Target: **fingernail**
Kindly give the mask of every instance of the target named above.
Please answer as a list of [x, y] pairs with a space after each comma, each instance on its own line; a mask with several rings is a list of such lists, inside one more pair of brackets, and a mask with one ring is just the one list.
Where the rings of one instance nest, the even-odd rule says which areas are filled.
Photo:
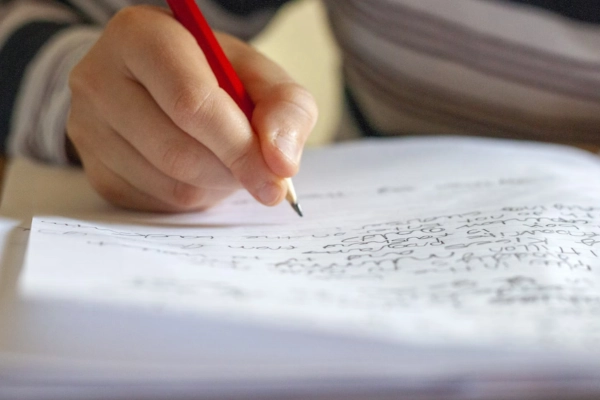
[[295, 164], [299, 164], [300, 153], [301, 149], [298, 144], [296, 131], [283, 129], [277, 132], [274, 142], [276, 147], [291, 161]]
[[272, 182], [268, 182], [260, 188], [258, 192], [258, 196], [261, 202], [266, 205], [271, 205], [276, 203], [279, 198], [281, 191], [280, 186]]

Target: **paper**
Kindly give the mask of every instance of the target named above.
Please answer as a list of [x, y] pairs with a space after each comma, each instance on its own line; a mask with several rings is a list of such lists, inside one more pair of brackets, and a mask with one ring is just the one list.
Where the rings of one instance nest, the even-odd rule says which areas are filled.
[[99, 218], [84, 220], [42, 216], [35, 218], [20, 291], [27, 298], [56, 300], [167, 313], [204, 315], [277, 327], [296, 328], [382, 339], [413, 345], [556, 351], [596, 352], [600, 335], [600, 182], [600, 165], [594, 156], [557, 147], [489, 140], [439, 138], [365, 143], [309, 153], [295, 182], [306, 217], [300, 220], [285, 204], [273, 209], [261, 207], [243, 192], [208, 213], [170, 217], [140, 215], [137, 222], [108, 223]]
[[[351, 399], [490, 399], [589, 398], [600, 393], [600, 364], [597, 351], [597, 252], [599, 167], [595, 156], [557, 146], [482, 139], [422, 138], [371, 141], [306, 151], [301, 173], [293, 179], [307, 217], [299, 219], [286, 203], [274, 208], [261, 207], [242, 191], [216, 208], [200, 214], [172, 215], [137, 214], [114, 209], [99, 199], [80, 172], [16, 161], [10, 169], [2, 206], [3, 215], [26, 221], [36, 214], [25, 266], [16, 289], [12, 278], [2, 283], [14, 295], [0, 321], [0, 399], [94, 398], [113, 399], [279, 399], [288, 398]], [[17, 277], [20, 267], [15, 263], [3, 263], [4, 276]]]

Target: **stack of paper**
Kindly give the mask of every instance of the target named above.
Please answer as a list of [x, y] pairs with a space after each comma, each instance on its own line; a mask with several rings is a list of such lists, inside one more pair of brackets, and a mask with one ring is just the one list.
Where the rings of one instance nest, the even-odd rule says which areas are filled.
[[[496, 140], [456, 138], [407, 139], [356, 142], [306, 152], [301, 173], [294, 180], [306, 217], [301, 220], [284, 204], [274, 208], [263, 207], [242, 192], [206, 213], [168, 216], [128, 213], [111, 208], [94, 194], [80, 171], [51, 169], [18, 160], [10, 169], [2, 209], [13, 222], [7, 222], [4, 264], [0, 372], [0, 398], [78, 399], [241, 398], [395, 399], [400, 398], [464, 399], [591, 398], [600, 394], [600, 164], [596, 156], [560, 146]], [[18, 273], [27, 236], [22, 233], [33, 216], [23, 270]]]

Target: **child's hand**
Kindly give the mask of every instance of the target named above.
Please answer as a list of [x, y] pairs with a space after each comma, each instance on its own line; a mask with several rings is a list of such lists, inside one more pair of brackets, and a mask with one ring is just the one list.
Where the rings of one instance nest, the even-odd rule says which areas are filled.
[[213, 205], [243, 185], [260, 203], [275, 205], [285, 197], [285, 191], [282, 178], [294, 175], [297, 171], [302, 148], [317, 118], [317, 109], [312, 96], [299, 86], [279, 67], [249, 46], [227, 35], [218, 35], [219, 40], [255, 104], [252, 127], [234, 101], [220, 88], [196, 41], [166, 10], [145, 6], [125, 8], [110, 21], [102, 36], [71, 74], [72, 105], [67, 127], [68, 135], [75, 147], [90, 181], [97, 191], [109, 201], [122, 207], [155, 211], [181, 211], [202, 209]]

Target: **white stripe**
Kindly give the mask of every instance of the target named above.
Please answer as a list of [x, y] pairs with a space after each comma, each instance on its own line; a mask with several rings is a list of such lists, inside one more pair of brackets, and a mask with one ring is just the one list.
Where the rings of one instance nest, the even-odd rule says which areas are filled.
[[73, 13], [63, 6], [55, 4], [41, 3], [37, 1], [23, 1], [13, 4], [11, 3], [4, 11], [0, 20], [0, 50], [8, 38], [17, 30], [22, 26], [32, 21], [49, 21], [69, 23], [74, 23], [78, 20], [74, 13]]
[[519, 44], [535, 47], [551, 53], [559, 54], [566, 57], [595, 62], [600, 62], [600, 26], [578, 22], [559, 15], [550, 11], [515, 3], [475, 0], [382, 0], [373, 2], [372, 7], [377, 7], [377, 3], [387, 3], [389, 8], [396, 4], [402, 4], [421, 11], [483, 33]]
[[21, 90], [17, 98], [12, 126], [8, 144], [9, 154], [19, 154], [54, 163], [67, 163], [67, 158], [65, 152], [65, 132], [66, 120], [70, 104], [70, 94], [68, 86], [68, 75], [76, 63], [82, 58], [97, 39], [101, 32], [101, 28], [77, 27], [58, 34], [44, 46], [29, 66], [25, 74]]

